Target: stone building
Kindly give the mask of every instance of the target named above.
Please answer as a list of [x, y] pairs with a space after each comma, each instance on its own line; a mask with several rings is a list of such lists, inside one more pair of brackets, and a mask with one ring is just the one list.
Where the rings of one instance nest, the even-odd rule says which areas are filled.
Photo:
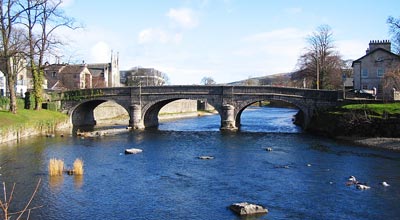
[[45, 78], [47, 81], [47, 88], [51, 90], [69, 90], [74, 89], [95, 88], [116, 87], [120, 86], [120, 79], [118, 61], [118, 56], [114, 56], [112, 53], [110, 63], [83, 64], [57, 64], [47, 65], [45, 69]]
[[111, 59], [110, 63], [104, 63], [88, 64], [87, 66], [92, 75], [92, 84], [93, 88], [115, 87], [121, 86], [120, 85], [119, 60], [118, 55], [111, 54]]
[[51, 90], [60, 90], [79, 89], [92, 88], [92, 75], [88, 69], [86, 64], [76, 65], [56, 64], [46, 66], [45, 71], [45, 77], [47, 81], [47, 88]]
[[378, 97], [382, 90], [382, 80], [385, 74], [389, 71], [395, 68], [399, 68], [400, 64], [400, 56], [391, 52], [391, 42], [387, 40], [377, 41], [374, 40], [369, 42], [369, 48], [366, 50], [366, 54], [352, 63], [354, 82], [354, 89], [359, 90], [372, 90], [376, 88], [378, 92]]

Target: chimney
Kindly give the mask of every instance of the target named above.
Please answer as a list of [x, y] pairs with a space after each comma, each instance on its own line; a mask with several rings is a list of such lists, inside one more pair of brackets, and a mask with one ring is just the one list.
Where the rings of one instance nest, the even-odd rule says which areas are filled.
[[366, 52], [367, 54], [372, 51], [377, 49], [380, 48], [384, 49], [390, 52], [391, 52], [391, 42], [388, 40], [371, 40], [369, 44], [369, 47]]

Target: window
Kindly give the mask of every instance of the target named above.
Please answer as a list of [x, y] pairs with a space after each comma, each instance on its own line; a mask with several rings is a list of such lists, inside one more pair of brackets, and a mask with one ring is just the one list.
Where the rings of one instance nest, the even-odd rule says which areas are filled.
[[382, 68], [377, 68], [377, 77], [383, 77], [384, 75], [384, 69]]
[[368, 89], [368, 85], [367, 84], [363, 84], [362, 87], [362, 89], [366, 89], [364, 90]]
[[368, 69], [362, 69], [362, 77], [368, 77]]
[[55, 78], [56, 76], [56, 72], [52, 72], [52, 77]]

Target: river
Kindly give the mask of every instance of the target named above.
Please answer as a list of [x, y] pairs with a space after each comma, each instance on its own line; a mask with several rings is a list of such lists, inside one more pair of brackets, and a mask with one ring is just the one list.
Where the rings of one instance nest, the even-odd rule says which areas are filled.
[[[245, 219], [236, 215], [227, 208], [232, 203], [247, 201], [265, 206], [270, 213], [252, 219], [393, 219], [400, 217], [400, 153], [364, 148], [302, 133], [301, 129], [292, 124], [292, 117], [296, 113], [295, 109], [250, 107], [243, 112], [241, 130], [236, 133], [223, 133], [219, 131], [220, 117], [216, 115], [162, 122], [157, 130], [147, 130], [97, 138], [61, 137], [49, 138], [41, 137], [0, 145], [0, 181], [5, 182], [9, 194], [12, 184], [16, 183], [11, 211], [20, 210], [33, 192], [37, 182], [41, 178], [40, 188], [31, 206], [42, 206], [31, 212], [30, 219], [234, 219]], [[50, 158], [61, 158], [70, 168], [77, 157], [84, 161], [84, 176], [73, 176], [49, 177], [47, 169]], [[371, 189], [361, 191], [345, 184], [350, 175], [356, 176], [359, 180], [368, 184]], [[133, 147], [143, 149], [142, 153], [134, 155], [124, 155], [124, 149]], [[213, 160], [197, 159], [203, 155], [214, 156]], [[391, 185], [387, 187], [379, 185], [384, 180]]]

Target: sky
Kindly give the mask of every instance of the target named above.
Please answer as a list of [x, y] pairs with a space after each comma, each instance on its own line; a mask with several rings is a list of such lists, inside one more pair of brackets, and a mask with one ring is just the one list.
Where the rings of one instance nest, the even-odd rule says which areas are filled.
[[396, 0], [339, 0], [325, 1], [303, 0], [154, 0], [116, 0], [110, 1], [88, 0], [65, 0], [62, 7], [66, 15], [73, 18], [82, 28], [75, 30], [59, 29], [58, 36], [68, 43], [64, 50], [60, 52], [60, 61], [68, 63], [105, 63], [110, 62], [111, 53], [118, 54], [120, 70], [128, 70], [134, 67], [154, 68], [167, 74], [172, 85], [185, 85], [200, 84], [202, 77], [211, 77], [218, 83], [227, 83], [250, 78], [294, 71], [299, 57], [307, 46], [306, 38], [312, 34], [320, 25], [329, 25], [333, 33], [333, 44], [344, 59], [357, 59], [364, 55], [370, 40], [390, 40], [389, 27], [386, 21], [389, 16], [400, 17], [400, 3]]

